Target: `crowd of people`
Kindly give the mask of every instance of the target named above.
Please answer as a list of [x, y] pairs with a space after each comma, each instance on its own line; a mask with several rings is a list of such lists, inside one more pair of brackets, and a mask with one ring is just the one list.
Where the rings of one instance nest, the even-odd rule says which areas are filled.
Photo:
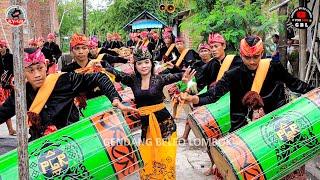
[[[202, 95], [192, 94], [182, 95], [177, 98], [181, 102], [191, 104], [195, 107], [216, 102], [221, 97], [230, 91], [230, 98], [231, 132], [243, 127], [248, 123], [248, 119], [255, 120], [287, 103], [285, 92], [285, 87], [295, 92], [304, 94], [315, 87], [298, 79], [287, 71], [280, 62], [277, 46], [271, 56], [273, 60], [262, 60], [265, 55], [265, 48], [262, 39], [255, 35], [250, 35], [241, 39], [239, 55], [226, 54], [227, 43], [222, 34], [216, 33], [211, 33], [208, 38], [199, 45], [197, 50], [187, 48], [183, 37], [174, 37], [171, 27], [167, 27], [162, 32], [150, 31], [133, 32], [129, 34], [129, 40], [124, 44], [119, 33], [107, 33], [105, 42], [101, 43], [96, 37], [89, 38], [82, 34], [75, 33], [72, 37], [70, 43], [70, 52], [73, 58], [72, 62], [58, 70], [57, 62], [62, 53], [58, 45], [54, 43], [55, 36], [51, 33], [47, 36], [47, 41], [40, 37], [29, 41], [29, 47], [25, 49], [24, 65], [25, 69], [28, 115], [28, 122], [30, 129], [30, 141], [46, 135], [77, 121], [81, 115], [79, 111], [86, 103], [82, 101], [105, 94], [115, 107], [123, 111], [131, 111], [140, 113], [141, 117], [142, 131], [141, 139], [144, 143], [147, 139], [159, 138], [167, 142], [176, 135], [175, 117], [165, 108], [163, 87], [181, 80], [186, 84], [194, 78], [199, 92], [207, 86], [208, 91]], [[6, 42], [2, 40], [0, 44], [1, 99], [0, 114], [0, 123], [7, 123], [10, 136], [15, 134], [10, 118], [15, 115], [15, 108], [13, 74], [13, 57], [9, 50]], [[123, 105], [121, 98], [113, 84], [116, 80], [131, 88], [133, 92], [137, 109]], [[134, 74], [122, 72], [114, 68], [114, 63], [129, 63], [134, 65]], [[294, 68], [297, 68], [291, 56], [294, 51], [292, 47], [292, 40], [288, 40], [288, 59]], [[190, 130], [190, 126], [187, 121], [183, 136], [179, 138], [179, 142], [187, 141]], [[261, 68], [267, 71], [265, 77], [256, 82], [255, 76]], [[223, 179], [213, 164], [207, 175], [213, 174], [217, 178]], [[306, 177], [303, 168], [294, 173], [296, 177]], [[142, 178], [157, 176], [145, 171], [140, 174]], [[253, 84], [258, 84], [258, 90], [252, 90]], [[168, 168], [175, 168], [174, 162]], [[50, 84], [52, 88], [43, 89]], [[80, 103], [76, 104], [74, 99], [78, 99]], [[146, 163], [146, 166], [152, 166], [152, 163]], [[274, 36], [275, 42], [278, 36]], [[142, 153], [150, 153], [146, 150]]]

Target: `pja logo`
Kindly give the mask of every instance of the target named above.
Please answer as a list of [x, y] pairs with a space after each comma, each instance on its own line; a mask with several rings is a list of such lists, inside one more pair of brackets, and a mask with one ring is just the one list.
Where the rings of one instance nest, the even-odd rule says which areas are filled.
[[69, 166], [68, 159], [67, 155], [61, 150], [60, 149], [56, 149], [54, 150], [50, 150], [46, 152], [43, 154], [41, 154], [38, 160], [38, 165], [41, 172], [47, 177], [51, 177], [58, 176], [62, 174], [67, 170]]
[[23, 25], [23, 24], [26, 20], [26, 14], [24, 9], [20, 6], [14, 5], [15, 6], [11, 6], [7, 9], [5, 18], [7, 23], [12, 26], [17, 27]]
[[297, 136], [300, 131], [299, 127], [293, 122], [289, 121], [285, 121], [281, 122], [280, 120], [279, 124], [276, 124], [275, 127], [275, 131], [279, 139], [283, 141], [283, 142], [292, 141], [293, 141], [296, 136]]

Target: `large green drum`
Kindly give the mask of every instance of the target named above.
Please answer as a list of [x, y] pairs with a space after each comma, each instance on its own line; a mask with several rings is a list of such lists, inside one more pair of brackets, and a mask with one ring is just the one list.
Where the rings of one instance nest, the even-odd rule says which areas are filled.
[[[87, 100], [87, 104], [86, 108], [81, 111], [83, 116], [82, 119], [84, 119], [91, 116], [92, 114], [96, 114], [112, 108], [112, 104], [109, 99], [105, 96], [104, 95], [98, 97]], [[126, 121], [129, 127], [132, 131], [134, 131], [141, 127], [141, 122], [139, 114], [130, 112], [125, 112], [124, 115]], [[122, 90], [118, 92], [123, 101], [122, 103], [127, 106], [131, 107], [136, 108], [136, 106], [134, 102], [134, 96], [132, 91], [131, 88], [127, 87]]]
[[205, 141], [214, 140], [221, 137], [229, 132], [230, 128], [231, 128], [230, 113], [230, 93], [227, 93], [227, 94], [220, 98], [217, 102], [203, 106], [200, 107], [196, 109], [191, 113], [188, 116], [189, 123], [192, 129], [192, 130], [197, 138], [204, 139]]
[[289, 174], [303, 165], [309, 160], [319, 155], [320, 143], [320, 87], [282, 107], [266, 115], [260, 119], [218, 140], [211, 148], [211, 153], [218, 168], [222, 175], [228, 179], [279, 179]]
[[106, 110], [112, 109], [112, 104], [108, 98], [104, 95], [90, 99], [86, 101], [87, 105], [83, 110], [81, 110], [83, 116], [82, 119], [85, 119], [91, 116], [93, 115], [91, 114], [96, 114], [102, 112]]
[[[78, 122], [49, 135], [36, 140], [30, 143], [28, 147], [29, 159], [29, 169], [30, 179], [117, 179], [121, 179], [134, 173], [144, 166], [138, 148], [120, 111], [116, 110], [109, 110]], [[0, 157], [0, 179], [4, 180], [11, 179], [18, 179], [18, 158], [17, 151], [14, 150]]]

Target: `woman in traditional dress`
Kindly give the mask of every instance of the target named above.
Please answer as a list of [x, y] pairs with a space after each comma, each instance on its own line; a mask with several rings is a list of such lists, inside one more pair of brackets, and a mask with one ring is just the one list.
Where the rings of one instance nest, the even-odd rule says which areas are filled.
[[[175, 174], [176, 136], [176, 125], [173, 118], [165, 106], [164, 101], [163, 86], [182, 80], [186, 83], [192, 78], [195, 73], [195, 71], [189, 68], [183, 73], [174, 74], [156, 75], [153, 74], [154, 66], [152, 56], [148, 50], [138, 50], [138, 52], [134, 53], [135, 64], [134, 62], [135, 74], [131, 75], [118, 71], [112, 68], [108, 71], [116, 75], [116, 81], [120, 81], [131, 88], [134, 94], [136, 106], [139, 110], [141, 116], [142, 130], [141, 140], [143, 142], [140, 147], [140, 151], [145, 164], [144, 169], [140, 171], [141, 179], [175, 179]], [[158, 173], [161, 169], [162, 173]]]

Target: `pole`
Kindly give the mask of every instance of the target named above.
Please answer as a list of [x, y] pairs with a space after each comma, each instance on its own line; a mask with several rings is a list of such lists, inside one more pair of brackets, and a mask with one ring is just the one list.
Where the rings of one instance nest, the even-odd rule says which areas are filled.
[[83, 0], [83, 34], [86, 34], [86, 24], [87, 23], [86, 20], [87, 22], [86, 18], [87, 17], [86, 13], [87, 15], [86, 10], [86, 0]]
[[[299, 44], [299, 77], [302, 81], [303, 80], [305, 79], [307, 63], [307, 50], [306, 52], [307, 46], [307, 29], [299, 29], [299, 39], [300, 37]], [[306, 7], [306, 1], [304, 0], [299, 0], [299, 5], [305, 7]]]
[[60, 31], [64, 18], [65, 14], [70, 11], [74, 9], [74, 7], [69, 8], [71, 9], [66, 9], [65, 6], [63, 12], [59, 25], [59, 27], [58, 31]]
[[[286, 25], [287, 27], [286, 21], [282, 21], [283, 26], [280, 26], [279, 31], [279, 38], [280, 36], [279, 43], [279, 47], [280, 61], [282, 65], [286, 68], [287, 66], [286, 49], [287, 40], [287, 36]], [[279, 16], [287, 16], [287, 11], [288, 7], [287, 4], [283, 4], [280, 8], [279, 6], [279, 13], [278, 11]], [[282, 2], [286, 2], [283, 0], [282, 0]]]
[[[29, 172], [28, 153], [27, 148], [28, 150], [28, 136], [26, 116], [27, 112], [26, 95], [25, 82], [23, 62], [23, 26], [19, 27], [13, 27], [13, 46], [12, 50], [13, 50], [14, 73], [15, 89], [14, 87], [15, 93], [15, 104], [16, 118], [17, 134], [18, 146], [17, 148], [19, 164], [19, 180], [29, 180]], [[21, 5], [21, 0], [11, 0], [11, 5]]]
[[315, 16], [316, 22], [315, 20], [314, 33], [312, 39], [312, 44], [311, 46], [309, 59], [307, 64], [308, 64], [307, 66], [305, 78], [304, 80], [307, 81], [309, 77], [311, 68], [313, 61], [314, 48], [317, 35], [318, 30], [319, 14], [318, 12]]
[[67, 12], [64, 7], [64, 10], [59, 24], [59, 29], [58, 29], [60, 33], [61, 26], [65, 15], [65, 13]]
[[269, 9], [269, 12], [271, 12], [285, 5], [291, 1], [292, 0], [285, 0], [283, 1], [279, 4]]

